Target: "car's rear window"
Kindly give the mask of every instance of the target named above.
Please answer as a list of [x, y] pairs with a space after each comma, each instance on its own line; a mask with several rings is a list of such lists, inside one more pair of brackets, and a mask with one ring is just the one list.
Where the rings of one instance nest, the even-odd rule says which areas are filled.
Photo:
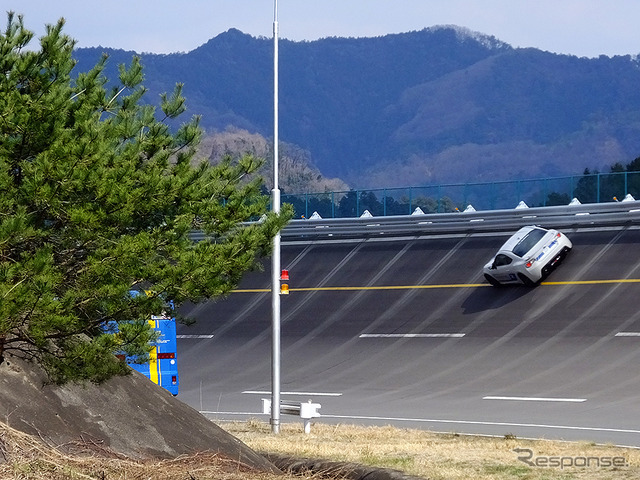
[[513, 249], [513, 253], [518, 256], [522, 257], [530, 250], [544, 237], [547, 232], [545, 230], [537, 229], [533, 229], [524, 237], [520, 240]]

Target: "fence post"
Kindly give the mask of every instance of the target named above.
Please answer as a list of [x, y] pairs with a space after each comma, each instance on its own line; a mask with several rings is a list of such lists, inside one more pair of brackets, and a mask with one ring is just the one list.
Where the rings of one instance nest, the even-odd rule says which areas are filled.
[[335, 204], [334, 197], [334, 193], [332, 190], [331, 195], [331, 217], [334, 218], [335, 218]]
[[491, 210], [495, 210], [496, 206], [496, 182], [492, 182], [489, 184], [491, 187], [491, 192], [489, 195], [491, 203], [490, 202], [491, 208]]
[[463, 211], [467, 206], [468, 205], [467, 198], [468, 194], [467, 189], [468, 191], [468, 183], [466, 183], [464, 184], [463, 195], [463, 206], [462, 204]]
[[383, 189], [383, 216], [386, 216], [386, 189], [387, 188]]
[[628, 171], [625, 171], [624, 174], [624, 194], [625, 198], [626, 196], [629, 192], [628, 191]]
[[570, 175], [570, 201], [575, 197], [574, 184], [574, 178], [576, 178], [572, 175], [571, 177]]
[[410, 215], [413, 211], [412, 202], [412, 188], [410, 185], [409, 190], [409, 210], [408, 214]]

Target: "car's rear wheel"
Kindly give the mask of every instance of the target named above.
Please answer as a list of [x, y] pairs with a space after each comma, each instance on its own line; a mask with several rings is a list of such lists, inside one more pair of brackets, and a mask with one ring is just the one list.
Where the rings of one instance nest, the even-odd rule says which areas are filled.
[[571, 250], [572, 249], [568, 247], [564, 247], [560, 253], [548, 264], [542, 269], [542, 279], [547, 278], [550, 273], [556, 268], [558, 264], [562, 262]]
[[518, 276], [521, 281], [524, 285], [528, 287], [532, 287], [536, 285], [536, 282], [535, 282], [531, 279], [525, 275], [521, 273], [518, 273]]
[[501, 283], [495, 279], [495, 278], [488, 274], [484, 274], [485, 279], [493, 286], [501, 286]]

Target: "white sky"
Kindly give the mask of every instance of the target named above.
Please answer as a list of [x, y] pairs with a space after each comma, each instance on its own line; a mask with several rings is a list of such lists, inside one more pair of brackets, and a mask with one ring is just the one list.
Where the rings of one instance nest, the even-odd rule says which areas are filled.
[[[553, 52], [589, 57], [634, 54], [640, 53], [640, 0], [278, 0], [278, 18], [281, 38], [296, 40], [312, 40], [328, 36], [351, 37], [375, 36], [417, 30], [436, 25], [458, 25], [493, 36], [515, 47], [533, 47]], [[190, 51], [232, 27], [254, 36], [273, 37], [274, 0], [3, 0], [3, 10], [24, 14], [25, 25], [39, 36], [44, 32], [44, 24], [56, 22], [61, 16], [67, 20], [65, 32], [78, 41], [78, 47], [103, 46], [143, 52], [165, 53]], [[6, 13], [0, 25], [0, 32], [6, 27]]]

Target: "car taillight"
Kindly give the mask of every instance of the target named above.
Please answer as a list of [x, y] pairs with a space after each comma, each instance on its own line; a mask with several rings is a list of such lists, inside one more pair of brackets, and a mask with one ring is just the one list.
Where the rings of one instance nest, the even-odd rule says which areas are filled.
[[525, 268], [530, 268], [533, 264], [535, 262], [535, 258], [532, 258], [528, 260], [525, 265], [527, 267]]
[[559, 232], [556, 234], [556, 238], [560, 238], [561, 237], [561, 233]]
[[176, 377], [175, 375], [171, 377], [172, 381], [173, 386], [174, 385], [177, 384], [177, 375]]
[[174, 359], [175, 357], [175, 353], [171, 352], [173, 353], [158, 353], [157, 356], [158, 359]]

